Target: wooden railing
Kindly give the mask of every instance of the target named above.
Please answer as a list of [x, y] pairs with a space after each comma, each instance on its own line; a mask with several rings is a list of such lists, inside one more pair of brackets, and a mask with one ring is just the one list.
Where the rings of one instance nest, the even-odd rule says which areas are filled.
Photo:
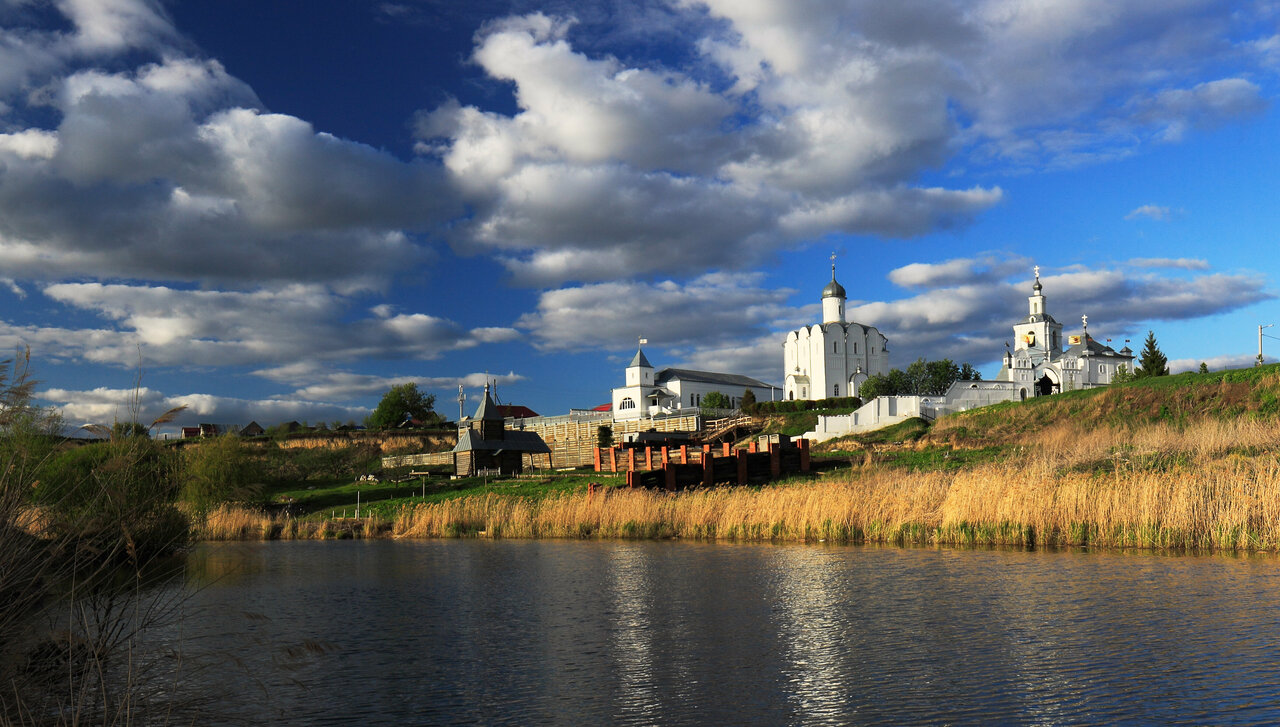
[[746, 449], [734, 449], [727, 442], [717, 447], [712, 445], [622, 449], [595, 449], [595, 470], [602, 472], [626, 472], [628, 487], [647, 487], [671, 490], [718, 484], [744, 484], [778, 479], [785, 473], [810, 471], [809, 440], [800, 439], [794, 445], [788, 441], [767, 442], [762, 446], [752, 441]]

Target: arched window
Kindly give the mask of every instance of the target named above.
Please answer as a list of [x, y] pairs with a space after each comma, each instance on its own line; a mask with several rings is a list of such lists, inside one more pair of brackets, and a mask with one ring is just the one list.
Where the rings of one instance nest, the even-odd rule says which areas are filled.
[[619, 407], [620, 410], [635, 409], [636, 405], [633, 399], [629, 397], [626, 397], [620, 402]]
[[838, 341], [834, 341], [833, 344], [833, 353], [839, 353], [839, 345]]

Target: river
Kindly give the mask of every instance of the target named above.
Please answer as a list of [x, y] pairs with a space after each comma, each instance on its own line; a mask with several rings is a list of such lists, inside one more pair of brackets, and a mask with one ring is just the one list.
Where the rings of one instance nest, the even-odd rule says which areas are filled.
[[1200, 556], [1142, 553], [683, 543], [450, 540], [378, 541], [203, 545], [189, 557], [189, 580], [195, 588], [184, 610], [180, 638], [193, 663], [221, 660], [207, 679], [224, 693], [221, 714], [249, 722], [285, 724], [738, 725], [919, 724], [1280, 723], [1280, 560], [1273, 556]]

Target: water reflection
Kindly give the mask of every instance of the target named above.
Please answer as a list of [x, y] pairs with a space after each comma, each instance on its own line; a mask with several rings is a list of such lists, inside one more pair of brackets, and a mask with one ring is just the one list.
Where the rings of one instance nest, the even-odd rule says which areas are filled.
[[202, 547], [191, 557], [201, 618], [187, 620], [182, 637], [232, 653], [246, 676], [228, 668], [229, 714], [249, 721], [294, 724], [768, 724], [929, 723], [1272, 722], [1280, 720], [1280, 562], [1273, 558], [1165, 557], [1139, 554], [653, 543], [439, 541], [380, 543], [287, 543]]
[[645, 548], [624, 544], [614, 549], [610, 556], [607, 569], [609, 604], [614, 614], [611, 643], [614, 665], [621, 690], [618, 706], [619, 721], [641, 724], [658, 714], [659, 703], [653, 668], [657, 656], [654, 652], [651, 626], [652, 620], [651, 604], [657, 596]]

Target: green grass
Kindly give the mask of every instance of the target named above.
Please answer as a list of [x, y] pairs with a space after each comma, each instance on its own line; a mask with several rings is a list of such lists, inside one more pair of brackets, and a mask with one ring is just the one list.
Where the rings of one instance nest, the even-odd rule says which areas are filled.
[[954, 450], [948, 447], [930, 447], [922, 450], [904, 449], [876, 453], [876, 462], [884, 466], [920, 471], [945, 471], [956, 470], [1003, 459], [1009, 452], [1010, 446], [989, 446], [973, 449], [964, 449]]
[[766, 425], [758, 434], [781, 434], [794, 437], [799, 436], [816, 428], [818, 416], [825, 416], [845, 415], [853, 412], [855, 408], [848, 407], [795, 412], [773, 413], [767, 415]]
[[1202, 418], [1228, 419], [1242, 417], [1273, 419], [1280, 415], [1280, 364], [1207, 373], [1188, 373], [1136, 380], [1099, 389], [1081, 390], [1030, 399], [1024, 402], [1005, 402], [946, 417], [946, 426], [936, 433], [940, 436], [959, 439], [995, 441], [1035, 432], [1067, 419], [1126, 429], [1157, 423], [1164, 423], [1180, 427]]
[[591, 472], [581, 474], [557, 475], [544, 478], [491, 478], [472, 477], [452, 480], [447, 477], [434, 476], [401, 483], [377, 483], [353, 481], [341, 478], [313, 479], [301, 484], [281, 485], [269, 490], [265, 499], [274, 505], [288, 504], [296, 516], [328, 518], [331, 514], [354, 516], [358, 492], [361, 515], [371, 514], [388, 515], [404, 505], [435, 502], [492, 493], [539, 498], [563, 492], [584, 491], [590, 481], [616, 487], [625, 483], [625, 478], [615, 475]]

